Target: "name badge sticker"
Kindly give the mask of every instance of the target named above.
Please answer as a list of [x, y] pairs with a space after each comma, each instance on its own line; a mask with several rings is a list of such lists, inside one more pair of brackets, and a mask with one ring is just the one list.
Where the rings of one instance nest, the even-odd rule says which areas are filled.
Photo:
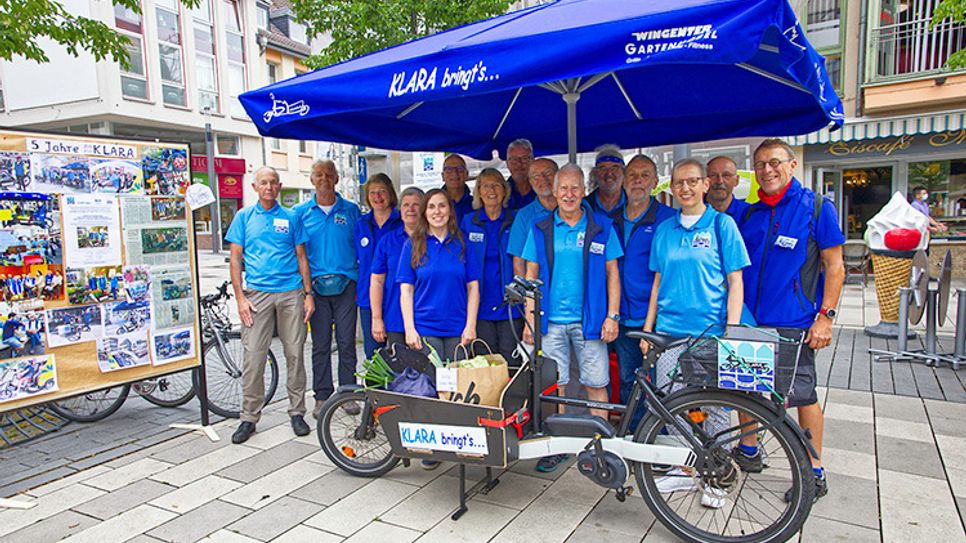
[[604, 254], [605, 247], [603, 243], [595, 242], [591, 242], [589, 249], [590, 253], [601, 255], [599, 254]]
[[274, 229], [276, 233], [281, 233], [285, 234], [289, 233], [289, 223], [288, 219], [281, 219], [277, 218], [273, 220]]
[[578, 232], [577, 237], [576, 246], [582, 248], [584, 245], [585, 232]]
[[345, 215], [341, 213], [337, 213], [334, 217], [334, 223], [337, 225], [346, 225], [347, 223], [347, 219]]
[[787, 249], [794, 250], [797, 245], [798, 240], [799, 239], [781, 235], [776, 238], [775, 244], [776, 246]]
[[483, 242], [484, 240], [484, 233], [478, 232], [470, 232], [469, 235], [469, 241], [472, 242]]

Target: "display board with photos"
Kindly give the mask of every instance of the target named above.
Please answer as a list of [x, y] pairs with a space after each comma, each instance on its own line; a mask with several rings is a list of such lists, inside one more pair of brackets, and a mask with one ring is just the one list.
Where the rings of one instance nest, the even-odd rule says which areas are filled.
[[0, 130], [0, 387], [0, 412], [6, 411], [194, 367], [200, 363], [200, 354], [193, 226], [183, 195], [191, 181], [187, 145]]

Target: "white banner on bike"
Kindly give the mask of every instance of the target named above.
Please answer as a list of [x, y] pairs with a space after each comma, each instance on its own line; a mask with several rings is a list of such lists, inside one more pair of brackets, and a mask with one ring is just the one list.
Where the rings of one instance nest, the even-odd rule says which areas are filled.
[[420, 450], [433, 450], [483, 456], [489, 453], [485, 428], [417, 423], [411, 423], [399, 422], [399, 428], [401, 443], [404, 448]]
[[117, 198], [110, 195], [90, 194], [86, 195], [76, 194], [69, 194], [64, 196], [63, 214], [65, 247], [67, 266], [74, 268], [84, 268], [100, 266], [121, 266], [121, 232]]
[[187, 327], [179, 329], [151, 333], [151, 353], [153, 364], [157, 366], [195, 357], [194, 327]]

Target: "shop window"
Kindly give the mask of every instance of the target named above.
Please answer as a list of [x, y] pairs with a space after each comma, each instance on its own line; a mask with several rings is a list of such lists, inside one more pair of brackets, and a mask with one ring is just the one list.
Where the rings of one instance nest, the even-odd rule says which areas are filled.
[[929, 204], [932, 217], [936, 219], [954, 219], [966, 217], [966, 159], [962, 160], [930, 161], [910, 163], [908, 184], [910, 192], [917, 186], [924, 186], [929, 192]]
[[120, 76], [122, 95], [125, 97], [145, 100], [149, 99], [147, 75], [144, 58], [142, 19], [140, 13], [123, 6], [115, 5], [114, 10], [116, 30], [129, 41], [125, 45], [129, 65], [126, 69], [122, 67]]
[[230, 95], [229, 110], [232, 116], [239, 117], [247, 117], [244, 109], [238, 99], [239, 95], [247, 90], [245, 43], [243, 32], [242, 15], [238, 3], [234, 0], [223, 0], [224, 12], [224, 21], [226, 33], [226, 52], [228, 60], [228, 87]]
[[217, 134], [216, 137], [216, 146], [217, 154], [219, 155], [240, 156], [240, 144], [239, 137], [227, 135]]
[[165, 104], [183, 107], [187, 105], [183, 67], [182, 40], [178, 7], [178, 2], [174, 0], [157, 0], [156, 4], [159, 57], [161, 71], [162, 89], [163, 100]]
[[195, 65], [199, 105], [201, 109], [208, 108], [212, 112], [220, 112], [215, 36], [209, 2], [204, 1], [193, 11], [194, 23], [194, 39], [196, 55]]

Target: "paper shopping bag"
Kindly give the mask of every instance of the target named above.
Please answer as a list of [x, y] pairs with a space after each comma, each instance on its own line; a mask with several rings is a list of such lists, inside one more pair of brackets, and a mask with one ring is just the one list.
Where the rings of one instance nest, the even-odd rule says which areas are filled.
[[453, 362], [445, 368], [438, 369], [436, 373], [436, 383], [439, 398], [444, 400], [493, 407], [499, 407], [501, 395], [509, 380], [509, 372], [507, 363], [501, 354], [483, 356], [489, 364], [484, 367], [460, 367], [460, 362]]

